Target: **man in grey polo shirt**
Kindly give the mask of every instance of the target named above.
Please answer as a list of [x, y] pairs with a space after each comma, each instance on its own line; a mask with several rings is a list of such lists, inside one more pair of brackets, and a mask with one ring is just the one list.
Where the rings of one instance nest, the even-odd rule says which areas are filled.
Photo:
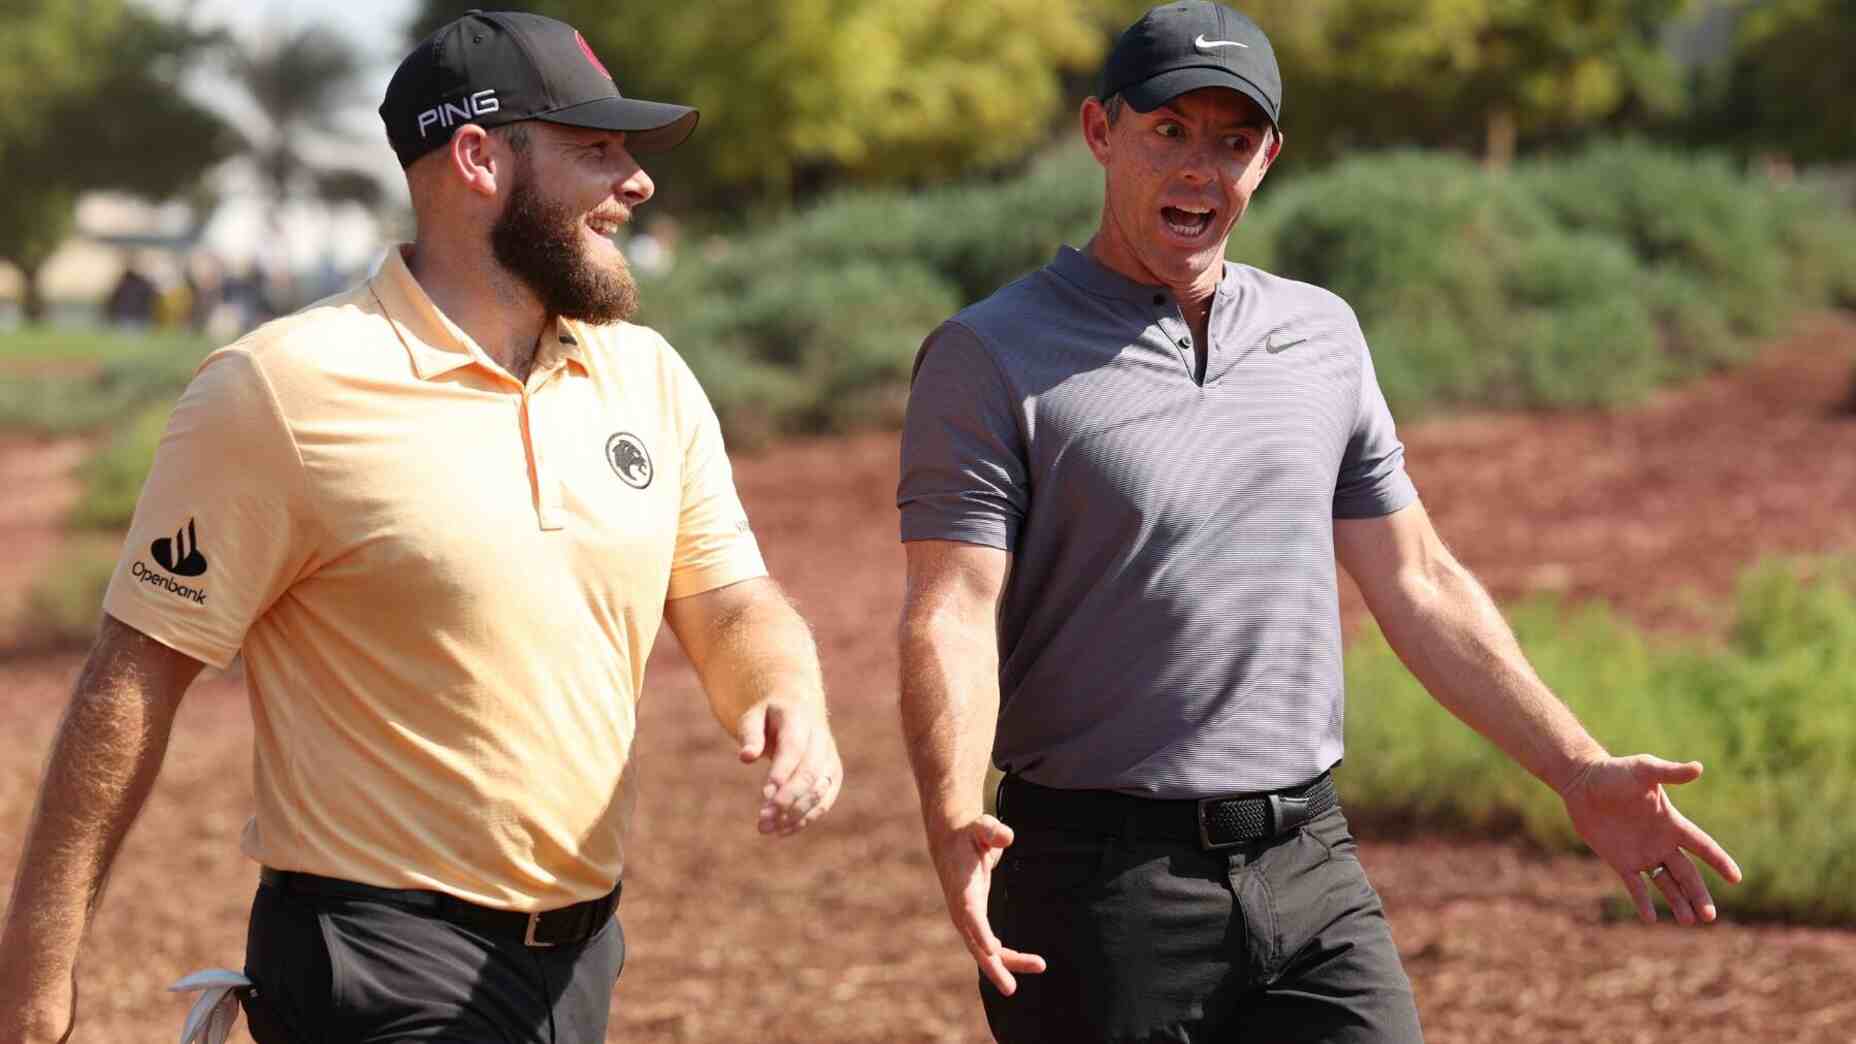
[[[899, 498], [909, 577], [901, 630], [903, 714], [932, 856], [953, 921], [983, 972], [980, 986], [993, 1032], [1003, 1041], [1184, 1040], [1419, 1041], [1410, 986], [1336, 800], [1329, 771], [1342, 757], [1342, 665], [1334, 559], [1352, 574], [1392, 644], [1440, 702], [1559, 792], [1580, 835], [1620, 874], [1646, 921], [1653, 881], [1684, 925], [1714, 918], [1713, 900], [1685, 849], [1737, 881], [1733, 860], [1670, 804], [1661, 786], [1695, 779], [1700, 765], [1609, 755], [1535, 676], [1489, 597], [1440, 542], [1403, 467], [1403, 452], [1353, 312], [1331, 292], [1224, 261], [1227, 236], [1282, 147], [1279, 73], [1267, 38], [1242, 14], [1203, 0], [1153, 9], [1119, 38], [1104, 66], [1102, 94], [1081, 107], [1082, 134], [1107, 175], [1101, 227], [1091, 241], [955, 316], [927, 338], [918, 360], [903, 441]], [[982, 782], [989, 759], [1005, 772], [996, 818], [983, 812]]]

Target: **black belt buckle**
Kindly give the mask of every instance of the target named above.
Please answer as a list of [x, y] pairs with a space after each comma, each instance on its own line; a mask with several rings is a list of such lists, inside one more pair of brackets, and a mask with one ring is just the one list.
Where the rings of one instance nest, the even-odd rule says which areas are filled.
[[[1269, 794], [1246, 798], [1231, 797], [1199, 799], [1196, 806], [1198, 838], [1203, 850], [1218, 851], [1234, 847], [1245, 842], [1274, 837], [1300, 826], [1308, 820], [1311, 800], [1308, 796], [1288, 796], [1280, 794]], [[1261, 803], [1265, 821], [1259, 834], [1252, 836], [1239, 835], [1229, 840], [1216, 840], [1211, 837], [1209, 807], [1212, 803], [1240, 802], [1252, 801]]]
[[1308, 820], [1311, 801], [1308, 796], [1290, 797], [1272, 793], [1268, 798], [1270, 821], [1270, 836], [1275, 836], [1300, 826]]

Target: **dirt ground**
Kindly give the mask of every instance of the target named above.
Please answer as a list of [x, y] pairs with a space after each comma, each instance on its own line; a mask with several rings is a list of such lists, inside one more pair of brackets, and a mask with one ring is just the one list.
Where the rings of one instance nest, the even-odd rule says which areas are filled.
[[[611, 1041], [820, 1042], [986, 1041], [971, 965], [949, 928], [920, 843], [915, 801], [896, 723], [893, 638], [902, 554], [895, 541], [893, 437], [789, 443], [738, 463], [738, 477], [774, 573], [794, 593], [820, 636], [848, 786], [835, 813], [801, 838], [770, 842], [752, 830], [758, 770], [739, 766], [669, 639], [651, 665], [637, 764], [642, 790], [621, 914], [631, 952], [614, 1001]], [[1645, 408], [1615, 415], [1456, 418], [1407, 427], [1409, 465], [1442, 532], [1500, 596], [1546, 589], [1611, 600], [1654, 627], [1717, 634], [1738, 568], [1762, 554], [1856, 549], [1856, 417], [1836, 414], [1856, 358], [1856, 318], [1814, 319], [1750, 370], [1673, 393]], [[1432, 1042], [1856, 1042], [1856, 932], [1728, 922], [1699, 930], [1644, 926], [1611, 915], [1618, 885], [1591, 859], [1542, 856], [1510, 841], [1367, 836], [1363, 859], [1383, 894]], [[238, 965], [254, 869], [236, 853], [236, 835], [249, 807], [249, 717], [237, 678], [210, 677], [186, 703], [164, 775], [122, 857], [82, 963], [80, 1041], [171, 1040], [186, 1005], [162, 987], [197, 967]], [[78, 662], [70, 655], [0, 663], [0, 878], [9, 879], [44, 750]], [[17, 512], [0, 516], [10, 561], [37, 539]], [[39, 474], [18, 444], [0, 447], [0, 476]]]

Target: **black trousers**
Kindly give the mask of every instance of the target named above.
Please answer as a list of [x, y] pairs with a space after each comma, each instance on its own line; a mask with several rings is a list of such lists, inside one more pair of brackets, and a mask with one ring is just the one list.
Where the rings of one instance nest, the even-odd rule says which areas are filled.
[[981, 991], [991, 1030], [1002, 1044], [1117, 1042], [1322, 1042], [1326, 1044], [1418, 1044], [1422, 1039], [1413, 994], [1393, 943], [1380, 900], [1364, 875], [1344, 817], [1338, 807], [1283, 835], [1212, 853], [1194, 842], [1141, 838], [1134, 823], [1113, 836], [1048, 829], [1012, 821], [1016, 838], [994, 872], [989, 921], [1005, 946], [1046, 957], [1045, 973], [1017, 976], [1018, 990], [1008, 999], [981, 977]]
[[492, 938], [428, 914], [381, 901], [286, 894], [261, 884], [252, 907], [245, 970], [258, 989], [244, 1004], [251, 1035], [258, 1044], [367, 1044], [404, 1041], [441, 1041], [469, 1044], [596, 1044], [604, 1040], [612, 992], [626, 955], [623, 934], [616, 916], [582, 944], [532, 949], [518, 941]]

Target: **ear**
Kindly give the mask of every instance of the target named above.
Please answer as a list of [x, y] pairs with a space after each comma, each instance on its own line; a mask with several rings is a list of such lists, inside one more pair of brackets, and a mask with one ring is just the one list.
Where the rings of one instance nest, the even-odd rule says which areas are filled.
[[1265, 171], [1272, 167], [1281, 153], [1285, 140], [1284, 136], [1280, 128], [1272, 128], [1270, 135], [1271, 140], [1266, 152], [1264, 166]]
[[456, 129], [448, 145], [448, 159], [452, 171], [470, 191], [493, 198], [498, 192], [498, 176], [507, 170], [507, 163], [486, 131], [480, 125], [467, 123]]
[[1082, 133], [1085, 141], [1098, 163], [1107, 166], [1110, 148], [1109, 140], [1110, 132], [1106, 110], [1100, 99], [1090, 97], [1083, 101], [1079, 115]]

